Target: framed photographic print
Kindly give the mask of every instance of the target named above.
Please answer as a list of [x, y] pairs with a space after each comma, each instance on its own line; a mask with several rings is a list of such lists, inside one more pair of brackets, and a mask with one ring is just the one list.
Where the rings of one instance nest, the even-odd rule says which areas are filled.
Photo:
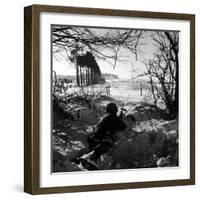
[[40, 5], [32, 5], [24, 8], [24, 90], [25, 94], [24, 107], [24, 191], [33, 194], [71, 192], [165, 186], [190, 185], [195, 183], [195, 16], [190, 14], [151, 12], [71, 7]]

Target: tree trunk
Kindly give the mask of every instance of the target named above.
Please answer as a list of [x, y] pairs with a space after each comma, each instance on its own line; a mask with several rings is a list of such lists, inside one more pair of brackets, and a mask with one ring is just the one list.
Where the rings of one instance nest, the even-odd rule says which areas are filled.
[[79, 67], [77, 63], [76, 66], [76, 81], [78, 86], [80, 86], [79, 75]]
[[178, 104], [179, 100], [179, 63], [178, 56], [177, 53], [175, 57], [176, 61], [176, 74], [175, 79], [176, 79], [175, 94], [175, 103], [174, 104], [176, 115], [178, 115], [178, 111], [179, 103]]
[[80, 66], [80, 86], [83, 86], [83, 81], [82, 72], [82, 68]]

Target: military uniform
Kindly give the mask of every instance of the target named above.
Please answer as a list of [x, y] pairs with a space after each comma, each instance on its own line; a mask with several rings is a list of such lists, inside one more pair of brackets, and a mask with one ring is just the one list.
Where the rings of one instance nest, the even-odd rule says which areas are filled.
[[117, 113], [107, 113], [98, 124], [97, 123], [96, 129], [91, 135], [88, 140], [89, 142], [89, 146], [90, 150], [94, 150], [93, 159], [95, 160], [99, 158], [100, 156], [101, 155], [106, 152], [111, 148], [113, 147], [115, 141], [114, 140], [114, 135], [116, 132], [125, 130], [126, 126], [124, 122], [115, 114]]

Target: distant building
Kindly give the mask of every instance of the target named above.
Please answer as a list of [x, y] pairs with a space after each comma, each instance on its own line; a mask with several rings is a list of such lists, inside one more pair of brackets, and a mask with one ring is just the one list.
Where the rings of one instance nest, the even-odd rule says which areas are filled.
[[102, 73], [102, 79], [103, 77], [105, 81], [110, 81], [114, 80], [119, 79], [118, 75], [107, 73]]

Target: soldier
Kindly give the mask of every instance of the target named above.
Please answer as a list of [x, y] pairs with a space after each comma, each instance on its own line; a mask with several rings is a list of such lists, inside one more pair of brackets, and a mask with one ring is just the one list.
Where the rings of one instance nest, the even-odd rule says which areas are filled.
[[93, 150], [94, 152], [91, 157], [92, 160], [96, 161], [102, 154], [106, 152], [111, 148], [112, 148], [115, 142], [114, 137], [115, 133], [119, 131], [122, 131], [126, 129], [126, 125], [122, 120], [121, 118], [117, 116], [118, 109], [115, 103], [109, 103], [106, 108], [106, 114], [98, 124], [97, 123], [96, 129], [91, 135], [88, 140], [89, 142], [89, 146], [90, 150]]

